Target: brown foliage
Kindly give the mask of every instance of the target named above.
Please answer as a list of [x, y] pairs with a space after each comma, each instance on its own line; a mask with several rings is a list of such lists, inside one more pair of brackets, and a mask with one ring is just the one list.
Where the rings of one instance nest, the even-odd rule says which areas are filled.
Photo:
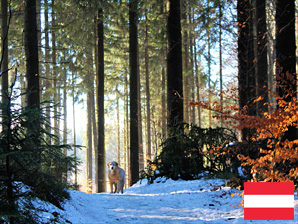
[[[298, 139], [291, 140], [286, 138], [286, 133], [293, 130], [295, 131], [297, 127], [298, 115], [298, 102], [296, 97], [297, 92], [286, 90], [284, 90], [285, 96], [281, 97], [276, 93], [272, 93], [276, 100], [277, 104], [277, 108], [273, 108], [272, 105], [269, 105], [269, 111], [265, 112], [261, 112], [256, 116], [247, 115], [247, 106], [241, 109], [235, 105], [222, 108], [216, 103], [210, 107], [209, 107], [207, 103], [201, 102], [191, 103], [192, 106], [200, 106], [206, 109], [214, 110], [218, 112], [217, 119], [223, 119], [227, 124], [232, 125], [240, 131], [246, 129], [250, 131], [250, 134], [247, 139], [243, 139], [241, 143], [237, 144], [237, 156], [242, 162], [243, 167], [249, 167], [249, 169], [254, 181], [274, 181], [278, 182], [291, 181], [298, 182]], [[254, 104], [263, 100], [262, 96], [254, 100]]]

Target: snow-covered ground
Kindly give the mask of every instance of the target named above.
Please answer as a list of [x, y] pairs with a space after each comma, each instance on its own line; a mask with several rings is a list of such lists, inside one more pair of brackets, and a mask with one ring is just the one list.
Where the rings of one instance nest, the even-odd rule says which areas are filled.
[[[146, 179], [125, 190], [124, 194], [111, 194], [107, 193], [95, 194], [88, 194], [76, 191], [70, 191], [71, 199], [64, 206], [64, 211], [60, 210], [52, 205], [46, 205], [46, 211], [42, 215], [44, 224], [55, 217], [60, 218], [60, 223], [86, 224], [123, 223], [136, 223], [147, 224], [170, 223], [196, 223], [214, 223], [218, 224], [225, 223], [281, 223], [281, 221], [244, 221], [244, 210], [241, 206], [237, 207], [243, 198], [236, 195], [232, 197], [231, 194], [239, 191], [222, 186], [225, 182], [224, 180], [214, 179], [204, 179], [192, 181], [177, 181], [161, 179], [152, 185], [147, 185]], [[298, 199], [295, 195], [295, 221], [282, 221], [282, 223], [298, 223]]]

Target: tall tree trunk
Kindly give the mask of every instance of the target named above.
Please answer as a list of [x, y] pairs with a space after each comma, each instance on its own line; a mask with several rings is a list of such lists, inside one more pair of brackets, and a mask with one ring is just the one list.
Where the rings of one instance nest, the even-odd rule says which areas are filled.
[[168, 127], [172, 127], [177, 125], [183, 121], [183, 102], [181, 98], [183, 98], [183, 92], [182, 69], [182, 57], [181, 34], [180, 9], [180, 0], [168, 0], [167, 34], [168, 41], [167, 66], [167, 91], [168, 123]]
[[[97, 170], [96, 166], [97, 167], [98, 160], [97, 159], [97, 147], [98, 143], [97, 139], [98, 137], [97, 133], [96, 116], [96, 106], [95, 99], [94, 88], [94, 84], [93, 87], [93, 91], [90, 91], [94, 94], [91, 94], [91, 102], [92, 120], [92, 130], [93, 138], [92, 136], [93, 142], [93, 150], [94, 160], [93, 158], [95, 170], [94, 175], [94, 185], [96, 186], [98, 182]], [[94, 76], [93, 78], [93, 84], [94, 82]]]
[[52, 25], [51, 29], [52, 33], [52, 65], [53, 63], [52, 72], [52, 77], [53, 83], [52, 81], [53, 94], [54, 108], [53, 106], [54, 118], [54, 135], [58, 137], [59, 137], [59, 133], [58, 116], [58, 97], [59, 97], [57, 93], [58, 89], [57, 81], [58, 79], [56, 63], [56, 39], [55, 26], [56, 20], [54, 10], [55, 1], [53, 0], [52, 1]]
[[268, 95], [268, 69], [267, 54], [267, 50], [268, 40], [267, 35], [266, 12], [266, 0], [256, 0], [256, 9], [257, 31], [257, 72], [256, 79], [257, 89], [256, 87], [257, 93], [257, 97], [262, 95], [263, 99], [263, 100], [257, 102], [257, 113], [261, 113], [267, 111], [268, 109]]
[[[222, 10], [222, 3], [223, 2], [219, 1], [219, 56], [220, 64], [219, 62], [220, 76], [220, 104], [222, 110], [223, 108], [223, 70], [222, 53], [222, 15], [223, 17]], [[223, 127], [223, 119], [221, 119], [221, 127]]]
[[[194, 59], [195, 67], [195, 83], [197, 91], [197, 102], [200, 102], [200, 91], [201, 75], [199, 70], [200, 68], [200, 58], [198, 62], [197, 58], [196, 41], [195, 37], [194, 39], [194, 49], [195, 55]], [[201, 127], [201, 108], [199, 104], [198, 107], [198, 126]]]
[[105, 153], [105, 147], [104, 112], [104, 37], [103, 14], [103, 10], [100, 5], [98, 9], [97, 26], [97, 59], [98, 57], [97, 66], [97, 92], [98, 120], [97, 118], [98, 126], [98, 163], [97, 170], [98, 176], [97, 193], [106, 191], [106, 174], [105, 170], [106, 166]]
[[142, 109], [141, 104], [142, 106], [141, 97], [141, 85], [140, 78], [138, 78], [138, 132], [139, 140], [138, 138], [139, 144], [139, 171], [144, 170], [144, 159], [143, 136], [142, 113]]
[[[63, 144], [67, 145], [67, 131], [68, 133], [67, 126], [67, 71], [65, 67], [63, 70], [64, 87], [63, 90], [63, 125]], [[66, 170], [64, 174], [63, 175], [63, 179], [64, 183], [67, 183], [67, 168], [69, 167], [66, 167]], [[68, 153], [68, 152], [66, 147], [63, 152], [66, 157]], [[64, 59], [65, 61], [65, 56]]]
[[[237, 3], [238, 25], [238, 66], [239, 98], [239, 104], [241, 109], [247, 105], [248, 115], [255, 115], [256, 113], [255, 106], [252, 101], [256, 98], [255, 89], [255, 82], [254, 51], [253, 44], [252, 9], [251, 11], [252, 6], [250, 1], [244, 0], [239, 0]], [[249, 129], [242, 129], [242, 140], [248, 139], [250, 138]]]
[[[49, 67], [50, 61], [50, 56], [49, 37], [49, 28], [48, 9], [48, 3], [46, 0], [44, 3], [44, 15], [45, 31], [44, 35], [45, 35], [44, 39], [45, 43], [45, 77], [46, 75], [47, 79], [45, 79], [45, 92], [43, 95], [44, 99], [48, 102], [46, 105], [47, 109], [46, 110], [46, 115], [48, 119], [50, 119], [51, 113], [50, 104], [49, 102], [51, 98], [50, 87], [51, 89], [51, 84], [50, 79], [52, 75], [51, 76], [50, 69], [50, 65]], [[48, 133], [51, 133], [51, 129], [50, 125], [46, 125], [46, 129]], [[47, 141], [50, 145], [51, 144], [50, 140], [52, 140], [48, 137], [47, 136]]]
[[[41, 23], [41, 15], [42, 11], [41, 6], [41, 0], [36, 0], [37, 19], [37, 25], [38, 41], [38, 53], [40, 58], [42, 58], [43, 54], [42, 47], [41, 48], [42, 44], [42, 40]], [[39, 63], [39, 71], [42, 71], [42, 63]], [[43, 81], [44, 82], [45, 81], [40, 79], [40, 85], [41, 85]]]
[[116, 99], [117, 97], [116, 103], [117, 119], [116, 117], [117, 123], [116, 121], [117, 129], [117, 161], [120, 165], [121, 163], [121, 152], [120, 150], [121, 146], [121, 142], [120, 138], [121, 140], [120, 127], [120, 105], [119, 100], [120, 96], [118, 86], [118, 85], [117, 83], [116, 90]]
[[[72, 96], [73, 100], [72, 104], [73, 114], [73, 137], [74, 153], [74, 157], [76, 161], [77, 159], [77, 155], [76, 138], [76, 122], [75, 113], [75, 101], [76, 103], [75, 94], [75, 80], [74, 73], [72, 73]], [[78, 172], [77, 165], [78, 164], [75, 164], [74, 177], [75, 175], [74, 182], [75, 187], [77, 187], [78, 186], [77, 177]]]
[[[25, 6], [25, 17], [24, 34], [25, 46], [26, 68], [27, 90], [28, 93], [27, 98], [27, 105], [32, 108], [40, 108], [40, 102], [39, 79], [39, 71], [38, 48], [37, 26], [36, 11], [36, 0], [27, 0]], [[38, 126], [40, 124], [35, 124]]]
[[189, 59], [188, 44], [187, 25], [187, 4], [186, 0], [183, 0], [181, 3], [182, 25], [182, 39], [183, 47], [182, 56], [182, 60], [183, 88], [183, 94], [184, 106], [183, 111], [184, 121], [189, 124], [189, 105], [188, 107], [189, 101], [189, 95], [188, 84], [189, 80], [188, 69], [188, 61]]
[[[280, 97], [284, 97], [285, 102], [290, 102], [296, 95], [297, 88], [296, 65], [296, 56], [295, 52], [296, 48], [295, 39], [295, 0], [277, 0], [276, 3], [276, 52], [277, 80], [277, 90]], [[284, 136], [284, 139], [288, 139], [290, 141], [297, 139], [297, 129], [293, 126], [289, 126]]]
[[[166, 107], [167, 109], [166, 100], [166, 94], [167, 96], [166, 87], [166, 73], [164, 63], [162, 63], [161, 68], [161, 75], [162, 91], [161, 95], [162, 109], [162, 139], [166, 138], [167, 125], [166, 121], [167, 113]], [[166, 59], [166, 45], [164, 44], [163, 43], [161, 47], [162, 57], [162, 61], [165, 61]], [[160, 0], [160, 15], [165, 15], [164, 10], [164, 1], [162, 0]], [[162, 35], [162, 37], [165, 37], [164, 32], [165, 34], [165, 29], [161, 25], [160, 31]], [[165, 16], [160, 16], [160, 20], [161, 24], [166, 20]]]
[[132, 185], [138, 180], [139, 176], [139, 148], [138, 117], [138, 81], [139, 77], [138, 70], [138, 31], [137, 27], [138, 21], [138, 13], [137, 15], [138, 1], [136, 0], [130, 0], [129, 3], [129, 53], [130, 75], [130, 170], [131, 178], [130, 185]]
[[86, 163], [87, 173], [87, 188], [88, 192], [86, 193], [92, 193], [92, 120], [91, 101], [91, 95], [94, 93], [89, 90], [87, 93], [87, 150], [86, 157], [87, 165]]
[[146, 85], [146, 99], [147, 125], [147, 146], [146, 161], [149, 160], [151, 160], [151, 113], [150, 96], [150, 92], [149, 73], [149, 61], [148, 42], [148, 36], [147, 11], [146, 9], [145, 16], [145, 24], [146, 28], [145, 29], [145, 67]]
[[[125, 114], [124, 119], [124, 146], [125, 144], [124, 151], [124, 158], [125, 170], [129, 171], [130, 170], [129, 167], [129, 110], [128, 112], [129, 105], [128, 86], [128, 75], [129, 74], [125, 73], [125, 84], [124, 89], [126, 90], [125, 94], [124, 107]], [[126, 183], [125, 181], [127, 188], [130, 184], [130, 172], [126, 172]]]
[[[2, 18], [1, 23], [2, 21], [1, 28], [2, 33], [1, 36], [2, 51], [1, 58], [1, 83], [2, 87], [1, 92], [2, 98], [2, 102], [4, 105], [8, 103], [8, 54], [8, 4], [7, 0], [1, 0], [1, 8]], [[1, 129], [5, 128], [3, 125]]]
[[[210, 109], [211, 106], [211, 32], [209, 27], [208, 30], [208, 48], [208, 103]], [[212, 123], [211, 109], [208, 110], [208, 111], [208, 125], [210, 129], [212, 125]]]
[[[193, 34], [194, 30], [190, 28], [189, 33], [189, 37], [190, 55], [190, 66], [191, 76], [190, 74], [191, 79], [190, 83], [191, 87], [190, 86], [191, 92], [191, 101], [194, 102], [195, 102], [195, 91], [196, 87], [195, 80], [196, 76], [194, 70], [195, 65], [194, 62], [194, 32]], [[196, 122], [195, 112], [195, 108], [196, 107], [192, 106], [190, 108], [190, 122], [191, 124], [195, 124]], [[193, 8], [189, 8], [189, 23], [193, 29], [194, 25], [194, 10]]]
[[98, 108], [97, 103], [97, 98], [95, 101], [95, 97], [97, 97], [97, 89], [98, 83], [97, 77], [98, 65], [98, 58], [97, 35], [97, 28], [98, 30], [97, 23], [97, 13], [95, 13], [94, 19], [95, 27], [94, 25], [95, 38], [94, 53], [95, 75], [94, 80], [95, 78], [95, 88], [96, 90], [92, 97], [93, 101], [93, 111], [94, 111], [92, 116], [93, 122], [93, 128], [94, 148], [94, 157], [95, 177], [94, 179], [95, 183], [95, 187], [97, 193], [98, 185], [97, 187], [98, 183], [98, 133], [97, 135], [98, 129], [98, 123], [96, 119], [96, 108]]
[[[8, 12], [7, 14], [8, 9], [8, 5], [7, 0], [1, 0], [1, 5], [2, 21], [1, 26], [2, 30], [1, 37], [2, 50], [1, 59], [1, 83], [2, 87], [1, 91], [2, 97], [2, 102], [4, 106], [1, 112], [2, 116], [2, 131], [8, 130], [11, 125], [11, 119], [8, 118], [10, 114], [10, 110], [8, 94]], [[8, 210], [13, 213], [17, 213], [15, 204], [14, 194], [13, 179], [13, 175], [11, 169], [10, 160], [10, 156], [6, 155], [5, 158], [5, 168], [7, 178], [4, 183], [6, 186], [6, 192], [9, 206]], [[7, 149], [4, 149], [7, 154], [9, 154], [11, 150], [8, 143], [7, 145]], [[15, 220], [13, 216], [9, 218], [10, 223], [14, 224]]]
[[161, 73], [162, 91], [161, 97], [162, 105], [162, 139], [164, 139], [165, 141], [167, 129], [167, 114], [166, 93], [167, 95], [166, 88], [166, 74], [164, 66], [162, 66], [161, 69]]
[[[275, 44], [275, 22], [269, 19], [267, 21], [267, 27], [268, 33], [267, 31], [268, 45], [267, 49], [268, 53], [268, 86], [270, 90], [270, 92], [276, 92], [275, 83], [275, 51], [276, 53]], [[273, 17], [272, 16], [270, 8], [276, 8], [275, 7], [275, 3], [269, 2], [267, 0], [266, 8], [267, 18]], [[275, 98], [273, 94], [269, 94], [269, 104], [271, 108], [275, 108], [276, 106], [276, 102]], [[274, 7], [273, 6], [274, 3]]]
[[[211, 23], [209, 15], [208, 14], [207, 23], [207, 33], [208, 51], [208, 60], [207, 58], [208, 66], [208, 104], [210, 109], [211, 107]], [[209, 108], [208, 112], [208, 116], [209, 128], [211, 128], [212, 124], [211, 108], [210, 110]], [[210, 0], [208, 0], [208, 9], [210, 6]]]

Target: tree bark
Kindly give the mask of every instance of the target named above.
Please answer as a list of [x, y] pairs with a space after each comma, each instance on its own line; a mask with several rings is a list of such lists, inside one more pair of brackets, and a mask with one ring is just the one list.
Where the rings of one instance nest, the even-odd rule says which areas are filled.
[[[296, 57], [295, 53], [296, 49], [295, 38], [295, 0], [277, 0], [276, 3], [276, 56], [277, 78], [277, 90], [280, 97], [283, 97], [286, 102], [290, 102], [296, 95], [297, 86], [296, 67]], [[284, 139], [288, 139], [290, 141], [297, 139], [297, 130], [294, 126], [290, 126], [288, 132], [287, 130], [284, 136]]]
[[87, 96], [87, 150], [86, 157], [87, 165], [86, 163], [87, 171], [87, 186], [88, 192], [86, 193], [92, 193], [92, 120], [91, 101], [91, 95], [94, 93], [90, 91], [88, 91]]
[[176, 126], [182, 122], [183, 122], [183, 93], [182, 70], [182, 56], [181, 33], [180, 10], [180, 0], [168, 0], [167, 4], [168, 6], [167, 29], [168, 46], [167, 51], [167, 98], [168, 124], [168, 128]]
[[[27, 105], [31, 108], [35, 108], [40, 109], [40, 102], [39, 79], [39, 71], [38, 48], [37, 26], [36, 11], [36, 0], [27, 0], [25, 6], [25, 16], [24, 33], [25, 47], [26, 69], [27, 91], [28, 95], [27, 96]], [[37, 127], [41, 124], [37, 124], [36, 123]]]
[[188, 36], [186, 26], [187, 28], [187, 4], [186, 0], [183, 0], [181, 4], [182, 24], [181, 23], [182, 29], [182, 40], [183, 46], [182, 57], [182, 61], [183, 89], [183, 97], [184, 105], [183, 110], [184, 122], [189, 123], [189, 105], [188, 107], [189, 101], [189, 95], [188, 84], [189, 80], [188, 69], [189, 65], [188, 60], [189, 62], [188, 42]]
[[129, 3], [129, 54], [130, 76], [130, 170], [131, 178], [130, 185], [132, 185], [138, 180], [139, 176], [139, 148], [138, 117], [138, 81], [139, 77], [138, 70], [138, 31], [137, 27], [138, 19], [137, 9], [138, 5], [138, 0], [130, 0]]
[[120, 138], [121, 140], [120, 125], [120, 105], [119, 100], [120, 96], [118, 86], [117, 84], [116, 89], [116, 99], [117, 97], [116, 103], [117, 123], [116, 122], [117, 126], [117, 161], [120, 165], [121, 163], [121, 152], [120, 150], [121, 142]]
[[[75, 94], [75, 82], [74, 73], [72, 73], [72, 94], [73, 102], [72, 100], [73, 117], [73, 136], [74, 152], [74, 157], [76, 161], [77, 159], [77, 155], [76, 138], [76, 126], [75, 109], [75, 101], [76, 103]], [[75, 178], [74, 179], [74, 184], [76, 188], [78, 186], [77, 177], [78, 170], [77, 168], [77, 164], [75, 164], [74, 174]]]
[[[238, 69], [239, 97], [239, 103], [241, 110], [247, 105], [247, 111], [248, 115], [255, 115], [256, 113], [255, 104], [254, 106], [253, 102], [256, 96], [255, 85], [255, 67], [254, 52], [253, 33], [252, 6], [250, 1], [244, 0], [239, 0], [237, 3], [237, 8], [238, 32]], [[249, 129], [242, 129], [242, 140], [248, 139], [250, 138]]]
[[263, 100], [257, 102], [257, 113], [259, 114], [263, 112], [268, 111], [268, 97], [268, 69], [267, 54], [267, 50], [268, 40], [267, 35], [266, 12], [266, 0], [256, 0], [256, 4], [257, 36], [257, 69], [256, 80], [257, 88], [256, 86], [257, 93], [257, 97], [262, 96]]
[[100, 5], [98, 10], [97, 25], [97, 46], [98, 50], [97, 52], [98, 56], [97, 67], [97, 95], [98, 117], [97, 121], [98, 123], [98, 165], [97, 169], [98, 177], [97, 193], [106, 191], [106, 174], [105, 169], [106, 171], [105, 147], [104, 112], [104, 35], [103, 14], [103, 10]]
[[[67, 145], [67, 131], [68, 133], [67, 126], [67, 71], [65, 67], [63, 70], [64, 87], [63, 90], [63, 125], [63, 144]], [[63, 179], [64, 183], [67, 183], [67, 173], [68, 167], [66, 167], [66, 170], [64, 174], [63, 175]], [[65, 148], [63, 153], [66, 157], [68, 153], [67, 151], [67, 148]], [[65, 61], [65, 56], [64, 59]]]
[[[1, 83], [2, 87], [1, 91], [2, 97], [2, 102], [4, 105], [8, 103], [8, 54], [8, 4], [7, 0], [1, 0], [1, 8], [2, 18], [1, 23], [2, 21], [1, 28], [2, 33], [1, 36], [2, 51], [1, 60]], [[4, 128], [6, 127], [1, 127]]]
[[[51, 94], [50, 92], [51, 84], [50, 80], [52, 76], [50, 70], [49, 61], [50, 63], [50, 56], [49, 37], [49, 27], [48, 8], [48, 3], [49, 2], [45, 1], [44, 6], [44, 12], [45, 34], [44, 32], [45, 38], [44, 36], [45, 44], [45, 77], [46, 75], [47, 79], [45, 79], [45, 91], [43, 95], [44, 99], [49, 102], [46, 104], [47, 109], [46, 110], [46, 115], [49, 120], [51, 115], [50, 103], [49, 101], [51, 100]], [[51, 133], [51, 128], [49, 124], [48, 126], [47, 124], [46, 129], [49, 132], [47, 133]], [[47, 142], [50, 144], [51, 144], [51, 140], [48, 136], [47, 138]]]
[[[200, 57], [198, 61], [197, 59], [197, 55], [196, 44], [196, 40], [194, 37], [194, 49], [195, 55], [194, 59], [195, 67], [195, 83], [197, 91], [197, 102], [200, 102], [201, 98], [200, 97], [200, 86], [201, 80], [200, 67]], [[199, 104], [198, 107], [198, 126], [201, 127], [201, 108]]]
[[[223, 17], [222, 8], [222, 3], [223, 2], [219, 1], [219, 56], [220, 64], [219, 62], [220, 76], [220, 104], [222, 110], [223, 108], [223, 70], [222, 53], [222, 15]], [[223, 119], [221, 119], [221, 127], [223, 127]]]
[[[164, 65], [163, 67], [164, 62], [161, 66], [161, 75], [162, 91], [161, 95], [162, 109], [162, 139], [164, 139], [166, 138], [167, 126], [166, 119], [167, 121], [167, 115], [166, 94], [167, 96], [166, 87], [166, 73]], [[160, 15], [164, 15], [160, 17], [160, 21], [162, 24], [165, 19], [166, 19], [164, 11], [164, 1], [162, 0], [160, 0]], [[163, 61], [166, 60], [166, 45], [164, 44], [162, 44], [161, 49], [162, 55], [162, 59]], [[165, 30], [161, 25], [160, 31], [162, 35], [162, 37], [165, 37]]]
[[146, 161], [149, 160], [151, 160], [151, 113], [150, 96], [150, 92], [149, 73], [149, 61], [148, 42], [148, 32], [147, 15], [147, 11], [146, 9], [145, 16], [145, 21], [146, 25], [145, 32], [145, 67], [146, 85], [146, 101], [147, 127], [147, 146]]

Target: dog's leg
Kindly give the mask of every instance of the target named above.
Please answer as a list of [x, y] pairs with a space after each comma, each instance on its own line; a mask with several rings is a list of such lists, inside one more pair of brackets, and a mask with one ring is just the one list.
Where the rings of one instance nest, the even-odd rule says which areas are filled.
[[113, 193], [113, 184], [110, 180], [110, 193]]
[[117, 183], [114, 183], [115, 189], [116, 190], [112, 193], [116, 193], [117, 187], [118, 189]]
[[116, 184], [117, 188], [115, 192], [118, 193], [119, 193], [120, 188], [121, 184], [120, 186], [120, 181], [117, 181]]
[[120, 190], [123, 195], [123, 192], [124, 184], [122, 180], [120, 182]]

